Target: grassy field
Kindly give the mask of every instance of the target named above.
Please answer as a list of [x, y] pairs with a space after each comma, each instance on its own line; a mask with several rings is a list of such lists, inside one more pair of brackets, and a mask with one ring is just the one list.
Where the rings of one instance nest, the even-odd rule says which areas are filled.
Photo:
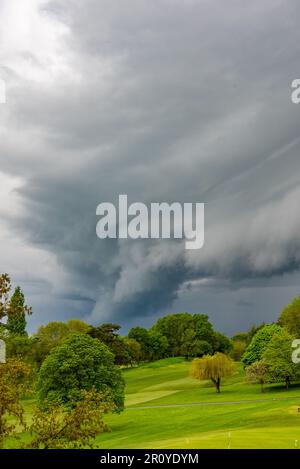
[[[237, 372], [233, 378], [224, 381], [220, 395], [216, 394], [210, 382], [200, 382], [188, 377], [189, 363], [179, 358], [163, 360], [137, 368], [123, 371], [126, 381], [126, 410], [120, 415], [110, 415], [105, 418], [113, 432], [99, 436], [97, 443], [100, 448], [270, 448], [300, 448], [300, 414], [297, 409], [300, 402], [300, 387], [292, 387], [288, 392], [282, 386], [274, 385], [267, 386], [265, 392], [261, 393], [259, 385], [246, 385], [242, 368], [238, 367]], [[30, 399], [24, 402], [28, 420], [29, 420], [33, 403]], [[12, 447], [15, 443], [8, 441], [6, 447]], [[29, 435], [22, 435], [22, 439], [27, 439]]]

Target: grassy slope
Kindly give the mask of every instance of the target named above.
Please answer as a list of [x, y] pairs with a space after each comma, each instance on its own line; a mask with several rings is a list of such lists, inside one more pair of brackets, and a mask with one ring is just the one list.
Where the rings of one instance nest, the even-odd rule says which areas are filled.
[[[124, 372], [127, 385], [126, 410], [119, 416], [109, 416], [108, 421], [112, 430], [111, 434], [102, 435], [99, 439], [99, 446], [106, 448], [232, 448], [292, 448], [300, 444], [300, 415], [297, 410], [300, 399], [300, 387], [295, 387], [287, 392], [283, 387], [273, 385], [266, 388], [266, 392], [262, 394], [259, 386], [245, 384], [242, 368], [238, 366], [238, 371], [235, 376], [224, 382], [220, 395], [216, 395], [210, 383], [206, 382], [201, 383], [188, 377], [189, 364], [181, 359], [169, 359]], [[201, 402], [239, 401], [240, 400], [254, 400], [252, 403], [184, 407], [142, 409], [138, 407], [172, 404], [184, 404]], [[253, 402], [258, 399], [287, 398], [291, 399], [283, 401]]]
[[[188, 377], [188, 371], [190, 364], [181, 359], [167, 359], [124, 372], [126, 383], [126, 410], [120, 415], [110, 415], [105, 417], [113, 432], [100, 436], [97, 441], [99, 447], [106, 448], [270, 448], [292, 448], [300, 444], [300, 414], [297, 409], [300, 402], [300, 387], [295, 387], [286, 392], [283, 387], [273, 385], [266, 388], [266, 392], [262, 394], [259, 386], [245, 384], [243, 370], [239, 366], [236, 375], [223, 383], [220, 396], [216, 394], [210, 383], [197, 381]], [[253, 400], [246, 403], [184, 407], [140, 408], [144, 406], [150, 406], [204, 402], [238, 401]], [[29, 400], [24, 403], [29, 419], [33, 402]], [[286, 397], [290, 398], [285, 401], [271, 400]], [[16, 444], [9, 440], [7, 446], [12, 447]], [[270, 399], [270, 401], [258, 402], [259, 399]], [[23, 435], [23, 439], [28, 439], [28, 435]]]

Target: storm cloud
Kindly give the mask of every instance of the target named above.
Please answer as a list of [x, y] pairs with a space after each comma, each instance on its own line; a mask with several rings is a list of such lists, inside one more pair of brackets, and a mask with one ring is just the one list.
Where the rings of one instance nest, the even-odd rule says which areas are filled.
[[[112, 319], [127, 327], [133, 324], [150, 324], [159, 314], [184, 310], [207, 312], [215, 323], [226, 332], [247, 327], [255, 322], [274, 320], [281, 307], [299, 291], [300, 239], [300, 107], [291, 102], [291, 81], [299, 76], [300, 36], [298, 21], [300, 7], [297, 1], [254, 1], [247, 4], [241, 1], [170, 0], [84, 1], [70, 0], [61, 2], [2, 0], [0, 8], [0, 75], [7, 85], [7, 103], [0, 106], [0, 193], [1, 197], [0, 246], [1, 270], [10, 272], [16, 282], [22, 284], [35, 313], [30, 320], [32, 328], [45, 321], [76, 316], [95, 323]], [[182, 242], [171, 240], [99, 240], [96, 235], [96, 206], [103, 201], [117, 202], [118, 194], [128, 194], [129, 202], [205, 202], [205, 245], [200, 251], [186, 251]]]

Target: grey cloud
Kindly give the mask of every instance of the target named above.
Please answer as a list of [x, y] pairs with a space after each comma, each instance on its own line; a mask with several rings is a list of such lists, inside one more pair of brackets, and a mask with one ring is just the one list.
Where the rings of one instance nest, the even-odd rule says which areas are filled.
[[[200, 305], [202, 291], [213, 305], [215, 291], [236, 305], [231, 292], [242, 288], [243, 282], [250, 282], [253, 292], [272, 278], [283, 279], [284, 274], [299, 270], [299, 116], [300, 108], [290, 103], [290, 83], [298, 74], [300, 34], [297, 22], [298, 2], [271, 1], [245, 3], [213, 1], [131, 1], [124, 3], [87, 0], [84, 9], [79, 1], [49, 2], [40, 13], [69, 28], [69, 34], [61, 40], [65, 66], [55, 79], [39, 83], [21, 76], [10, 66], [3, 64], [11, 77], [10, 103], [3, 112], [1, 126], [7, 131], [0, 143], [1, 171], [23, 177], [24, 185], [17, 190], [23, 209], [18, 217], [5, 215], [14, 236], [20, 233], [29, 245], [45, 250], [54, 257], [68, 278], [54, 294], [56, 314], [64, 297], [77, 314], [95, 322], [110, 318], [125, 323], [148, 320], [157, 314], [186, 304]], [[127, 193], [131, 201], [197, 201], [206, 203], [206, 246], [198, 252], [185, 252], [182, 244], [173, 242], [137, 242], [99, 241], [95, 233], [97, 203], [104, 201], [116, 201], [119, 193]], [[43, 65], [32, 51], [33, 59], [23, 54], [22, 59]], [[249, 322], [241, 310], [240, 324]], [[211, 286], [200, 283], [205, 279]], [[62, 304], [62, 315], [67, 314]], [[197, 280], [201, 286], [195, 290]]]

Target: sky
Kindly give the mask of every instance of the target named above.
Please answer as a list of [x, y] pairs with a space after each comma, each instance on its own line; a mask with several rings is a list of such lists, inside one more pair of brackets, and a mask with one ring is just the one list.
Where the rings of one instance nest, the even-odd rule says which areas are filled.
[[[6, 84], [6, 103], [0, 106], [0, 272], [9, 272], [15, 285], [21, 285], [34, 314], [28, 320], [30, 332], [49, 321], [79, 318], [93, 324], [111, 321], [121, 324], [125, 332], [134, 325], [151, 326], [159, 316], [182, 311], [206, 313], [216, 328], [228, 334], [247, 329], [254, 324], [274, 321], [285, 304], [300, 292], [300, 106], [291, 102], [291, 81], [300, 77], [299, 60], [300, 55], [299, 2], [276, 0], [253, 1], [229, 0], [84, 0], [45, 1], [41, 0], [0, 0], [0, 78]], [[127, 194], [130, 202], [205, 202], [205, 244], [201, 250], [186, 250], [181, 240], [100, 240], [96, 235], [96, 206], [102, 202], [117, 202], [118, 194]]]

